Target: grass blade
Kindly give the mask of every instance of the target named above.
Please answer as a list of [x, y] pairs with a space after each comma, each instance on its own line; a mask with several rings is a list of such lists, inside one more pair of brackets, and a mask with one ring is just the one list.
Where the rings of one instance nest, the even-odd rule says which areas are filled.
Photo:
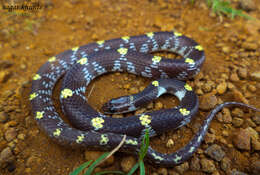
[[103, 154], [94, 161], [90, 166], [84, 175], [91, 175], [91, 174], [95, 168], [98, 163], [107, 157], [110, 153], [108, 152], [106, 152]]
[[145, 169], [144, 162], [143, 161], [139, 161], [140, 171], [140, 175], [145, 175]]
[[84, 163], [74, 170], [74, 171], [69, 174], [70, 175], [77, 175], [87, 167], [89, 166], [89, 165], [92, 161], [93, 160], [89, 160], [89, 161]]

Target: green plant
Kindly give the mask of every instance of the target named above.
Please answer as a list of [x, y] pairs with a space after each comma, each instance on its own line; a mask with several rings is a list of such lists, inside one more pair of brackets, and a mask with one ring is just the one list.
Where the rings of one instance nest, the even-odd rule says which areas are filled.
[[[124, 138], [123, 140], [119, 145], [119, 146], [112, 151], [110, 152], [106, 152], [98, 158], [93, 162], [92, 160], [89, 161], [84, 163], [77, 168], [72, 172], [71, 171], [70, 175], [77, 175], [83, 171], [87, 168], [86, 173], [85, 171], [84, 175], [91, 175], [96, 166], [98, 165], [106, 159], [122, 146], [123, 142], [124, 144]], [[145, 175], [145, 168], [143, 160], [147, 152], [149, 145], [149, 130], [146, 130], [145, 134], [142, 140], [141, 146], [139, 154], [139, 160], [127, 174], [128, 175], [132, 175], [138, 168], [139, 166], [140, 170], [140, 175]], [[96, 175], [111, 174], [120, 174], [125, 175], [125, 173], [121, 171], [104, 171], [100, 172], [94, 174]]]
[[[254, 18], [248, 15], [244, 14], [242, 10], [238, 10], [233, 8], [232, 7], [229, 1], [221, 0], [206, 0], [208, 5], [212, 10], [215, 13], [220, 16], [223, 14], [230, 16], [232, 19], [236, 16], [245, 17], [243, 18], [250, 19], [254, 19]], [[191, 3], [194, 4], [195, 0], [190, 0]]]
[[232, 8], [230, 2], [221, 0], [207, 0], [208, 6], [212, 8], [213, 12], [219, 15], [223, 14], [230, 15], [231, 15], [232, 20], [235, 16], [240, 16], [248, 19], [252, 19], [253, 18], [249, 16], [245, 14], [244, 14], [242, 10], [239, 10]]

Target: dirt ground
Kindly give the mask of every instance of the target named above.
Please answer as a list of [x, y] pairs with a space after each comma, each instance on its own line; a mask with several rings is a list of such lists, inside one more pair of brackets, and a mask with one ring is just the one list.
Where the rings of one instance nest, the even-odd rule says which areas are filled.
[[[142, 34], [153, 31], [169, 31], [176, 30], [192, 38], [202, 45], [205, 51], [206, 59], [200, 74], [188, 82], [199, 96], [201, 104], [200, 110], [195, 119], [189, 124], [176, 131], [169, 132], [151, 139], [151, 146], [159, 151], [170, 153], [184, 146], [196, 132], [208, 113], [216, 104], [226, 101], [240, 101], [260, 108], [260, 1], [252, 1], [253, 5], [246, 7], [243, 0], [234, 0], [232, 4], [235, 8], [242, 5], [255, 20], [249, 20], [241, 18], [230, 19], [224, 16], [220, 17], [211, 12], [204, 0], [199, 0], [192, 4], [187, 0], [91, 0], [71, 0], [67, 1], [57, 0], [40, 1], [39, 9], [29, 10], [9, 10], [1, 7], [0, 30], [0, 174], [21, 175], [27, 174], [34, 175], [50, 175], [67, 174], [87, 160], [97, 157], [100, 153], [83, 150], [77, 150], [55, 144], [40, 130], [32, 117], [30, 103], [28, 99], [30, 92], [32, 76], [48, 58], [73, 47], [86, 44], [95, 41]], [[236, 108], [231, 108], [221, 111], [212, 122], [208, 133], [202, 145], [189, 161], [173, 168], [155, 167], [149, 163], [145, 164], [147, 173], [155, 175], [160, 174], [215, 174], [260, 174], [260, 142], [259, 138], [260, 126], [260, 113]], [[113, 73], [101, 77], [93, 81], [88, 88], [89, 102], [96, 109], [100, 111], [102, 104], [111, 98], [138, 92], [149, 84], [150, 80], [125, 73]], [[121, 170], [126, 171], [136, 163], [136, 158], [129, 154], [117, 153], [97, 170]], [[137, 112], [167, 108], [177, 104], [176, 98], [169, 96], [164, 96]], [[31, 5], [34, 1], [11, 1], [17, 5], [26, 4]], [[58, 100], [58, 91], [53, 99]], [[3, 5], [9, 3], [3, 1]]]

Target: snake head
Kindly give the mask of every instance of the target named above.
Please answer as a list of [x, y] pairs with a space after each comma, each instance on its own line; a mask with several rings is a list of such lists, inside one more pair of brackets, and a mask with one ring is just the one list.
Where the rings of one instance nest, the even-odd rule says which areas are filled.
[[123, 96], [121, 97], [112, 99], [106, 103], [102, 106], [102, 110], [103, 110], [105, 114], [117, 114], [122, 113], [129, 112], [129, 108], [130, 102], [129, 96]]

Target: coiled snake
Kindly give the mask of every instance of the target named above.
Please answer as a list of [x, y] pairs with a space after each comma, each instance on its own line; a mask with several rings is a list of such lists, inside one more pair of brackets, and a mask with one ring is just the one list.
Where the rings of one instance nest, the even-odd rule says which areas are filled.
[[[119, 144], [126, 133], [126, 139], [120, 151], [138, 154], [141, 143], [140, 135], [142, 135], [145, 129], [148, 129], [151, 137], [166, 131], [166, 130], [179, 128], [189, 122], [198, 110], [198, 99], [189, 85], [181, 81], [195, 76], [200, 70], [205, 58], [203, 48], [193, 40], [177, 32], [152, 32], [144, 35], [130, 37], [126, 36], [121, 38], [104, 41], [100, 41], [82, 46], [73, 48], [50, 58], [39, 70], [33, 77], [32, 90], [30, 97], [34, 117], [39, 125], [52, 139], [60, 144], [65, 145], [85, 147], [91, 149], [111, 150]], [[118, 119], [108, 117], [96, 111], [88, 105], [87, 100], [84, 94], [87, 86], [94, 78], [105, 73], [117, 71], [126, 71], [130, 73], [156, 79], [144, 91], [140, 93], [114, 99], [104, 105], [103, 109], [107, 112], [124, 112], [136, 110], [138, 106], [143, 105], [165, 93], [169, 93], [175, 95], [180, 100], [180, 105], [176, 107], [142, 114], [135, 116]], [[206, 133], [212, 119], [223, 107], [232, 105], [246, 107], [256, 110], [256, 108], [241, 103], [233, 102], [226, 102], [213, 109], [204, 122], [198, 132], [186, 146], [171, 154], [165, 154], [157, 152], [150, 147], [149, 148], [145, 158], [154, 164], [169, 166], [173, 166], [181, 163], [191, 157], [201, 143]], [[66, 73], [62, 85], [60, 99], [62, 103], [62, 108], [66, 115], [70, 120], [73, 127], [64, 122], [57, 112], [52, 101], [52, 91], [58, 79]], [[154, 56], [149, 53], [164, 50], [177, 53], [183, 57], [182, 59], [166, 59], [159, 56]]]

